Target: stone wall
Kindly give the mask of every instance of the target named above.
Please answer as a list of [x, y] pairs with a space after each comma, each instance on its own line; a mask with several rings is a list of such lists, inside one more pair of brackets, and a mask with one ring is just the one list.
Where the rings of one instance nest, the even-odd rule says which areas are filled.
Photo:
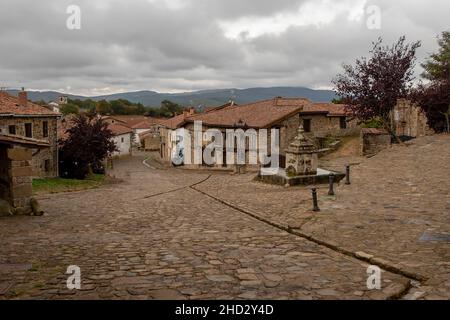
[[144, 150], [149, 151], [157, 151], [160, 149], [161, 139], [158, 133], [154, 135], [152, 135], [146, 136], [143, 140], [143, 144]]
[[388, 148], [391, 144], [391, 136], [386, 130], [380, 129], [367, 128], [363, 128], [360, 135], [361, 139], [360, 143], [361, 149], [360, 153], [363, 156], [375, 155], [382, 150]]
[[31, 164], [32, 154], [32, 150], [17, 147], [13, 148], [8, 148], [0, 147], [0, 162], [3, 168], [0, 170], [0, 174], [2, 185], [2, 198], [9, 202], [14, 209], [15, 214], [20, 215], [31, 214], [31, 209], [30, 202], [32, 195], [32, 178], [33, 170]]
[[4, 147], [0, 146], [0, 199], [9, 200], [10, 196], [9, 189], [9, 177], [8, 173], [9, 165], [7, 155], [7, 151], [6, 147]]
[[[14, 125], [16, 129], [16, 135], [25, 136], [25, 123], [32, 123], [32, 138], [49, 142], [51, 146], [50, 148], [42, 150], [33, 150], [33, 160], [32, 160], [33, 176], [36, 177], [47, 178], [58, 177], [58, 162], [57, 139], [57, 121], [56, 117], [30, 117], [26, 118], [0, 117], [0, 128], [2, 133], [9, 134], [9, 126]], [[44, 128], [43, 121], [47, 121], [48, 125], [48, 137], [44, 137]]]
[[409, 100], [403, 99], [399, 99], [393, 111], [391, 118], [393, 122], [393, 126], [397, 135], [399, 136], [418, 137], [427, 135], [433, 133], [431, 129], [427, 126], [427, 117], [418, 106], [412, 104]]
[[[360, 129], [357, 124], [356, 120], [346, 122], [346, 128], [341, 128], [341, 121], [340, 119], [345, 117], [329, 116], [322, 114], [317, 115], [301, 115], [301, 121], [303, 125], [303, 119], [309, 119], [311, 122], [311, 129], [310, 133], [314, 136], [317, 137], [336, 136], [334, 137], [353, 135], [359, 133]], [[344, 118], [347, 120], [349, 118]]]

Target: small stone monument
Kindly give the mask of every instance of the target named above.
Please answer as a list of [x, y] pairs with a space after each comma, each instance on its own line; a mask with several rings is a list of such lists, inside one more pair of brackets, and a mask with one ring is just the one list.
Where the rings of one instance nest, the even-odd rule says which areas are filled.
[[286, 173], [289, 177], [300, 176], [316, 175], [318, 166], [318, 151], [313, 142], [309, 138], [304, 135], [304, 130], [302, 125], [300, 125], [297, 135], [286, 151]]

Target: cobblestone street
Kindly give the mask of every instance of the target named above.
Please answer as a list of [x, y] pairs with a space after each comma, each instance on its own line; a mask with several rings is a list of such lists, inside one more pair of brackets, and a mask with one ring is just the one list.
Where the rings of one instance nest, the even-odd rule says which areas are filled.
[[[114, 173], [122, 182], [87, 191], [43, 196], [39, 199], [46, 214], [42, 217], [16, 217], [0, 219], [0, 299], [240, 299], [378, 299], [401, 298], [449, 298], [450, 244], [445, 241], [419, 241], [423, 233], [449, 235], [450, 188], [448, 176], [449, 137], [440, 136], [419, 140], [395, 153], [387, 151], [354, 167], [351, 186], [338, 186], [336, 198], [325, 197], [326, 188], [319, 189], [321, 213], [311, 213], [310, 192], [308, 188], [285, 188], [267, 185], [251, 181], [254, 175], [232, 176], [228, 174], [148, 167], [143, 164], [143, 155], [116, 162]], [[368, 290], [366, 269], [371, 263], [384, 267], [381, 290]], [[81, 269], [81, 291], [66, 289], [66, 270], [69, 265], [78, 265]]]

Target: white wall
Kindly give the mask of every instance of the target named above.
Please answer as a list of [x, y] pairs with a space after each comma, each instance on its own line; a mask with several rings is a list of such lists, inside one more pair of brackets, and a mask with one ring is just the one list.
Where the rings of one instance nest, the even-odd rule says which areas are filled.
[[135, 143], [140, 145], [141, 143], [139, 136], [140, 133], [148, 131], [150, 129], [134, 129], [135, 136], [134, 140], [134, 144]]
[[129, 134], [117, 135], [119, 136], [114, 136], [113, 140], [119, 150], [114, 153], [113, 156], [123, 156], [130, 155], [131, 153], [131, 133], [127, 133]]

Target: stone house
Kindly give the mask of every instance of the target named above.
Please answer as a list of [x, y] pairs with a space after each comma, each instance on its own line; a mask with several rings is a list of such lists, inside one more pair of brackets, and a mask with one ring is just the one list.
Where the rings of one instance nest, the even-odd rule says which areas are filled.
[[359, 128], [356, 120], [351, 117], [349, 112], [346, 110], [346, 106], [341, 104], [325, 103], [313, 103], [306, 106], [300, 113], [301, 121], [306, 134], [310, 133], [312, 135], [317, 138], [322, 138], [328, 136], [335, 136], [335, 137], [351, 135], [359, 133]]
[[[225, 140], [223, 145], [227, 144], [225, 133], [227, 129], [267, 129], [269, 134], [267, 148], [270, 154], [270, 129], [279, 129], [280, 139], [280, 155], [283, 157], [290, 141], [295, 137], [298, 128], [300, 124], [300, 113], [306, 105], [312, 104], [309, 100], [301, 98], [274, 98], [244, 105], [234, 105], [200, 114], [183, 114], [171, 119], [169, 129], [164, 135], [165, 139], [162, 149], [163, 160], [170, 161], [176, 148], [178, 141], [174, 139], [172, 131], [181, 128], [188, 131], [194, 137], [194, 125], [195, 121], [202, 121], [203, 131], [210, 129], [218, 129], [223, 133]], [[223, 164], [216, 167], [230, 167], [226, 162], [226, 158], [224, 155]], [[249, 147], [247, 140], [246, 145], [246, 157], [248, 160]], [[193, 168], [199, 167], [199, 165], [189, 165]], [[191, 147], [195, 146], [192, 140]], [[195, 152], [192, 148], [191, 153]]]
[[174, 138], [173, 132], [179, 128], [184, 124], [186, 119], [194, 115], [195, 113], [194, 109], [190, 109], [189, 111], [185, 111], [181, 114], [173, 117], [169, 119], [160, 119], [159, 123], [160, 123], [159, 133], [160, 137], [160, 155], [161, 159], [165, 162], [170, 163], [172, 158], [173, 153], [176, 147], [177, 142]]
[[315, 137], [324, 137], [328, 135], [343, 136], [360, 132], [355, 120], [351, 120], [343, 105], [338, 105], [330, 103], [315, 103], [303, 98], [286, 98], [279, 97], [272, 99], [260, 101], [244, 105], [229, 104], [215, 108], [210, 108], [203, 114], [184, 113], [168, 120], [161, 132], [161, 157], [165, 162], [170, 162], [179, 142], [174, 138], [173, 131], [180, 128], [188, 129], [192, 136], [195, 121], [202, 121], [205, 132], [210, 128], [220, 129], [223, 133], [226, 129], [242, 127], [249, 129], [267, 129], [276, 128], [280, 129], [280, 147], [281, 163], [283, 164], [285, 151], [297, 132], [298, 127], [302, 124], [306, 132]]
[[110, 124], [119, 123], [132, 129], [133, 133], [133, 138], [132, 143], [137, 146], [142, 147], [142, 142], [139, 135], [150, 130], [156, 134], [159, 134], [159, 129], [161, 126], [160, 119], [145, 116], [141, 115], [119, 115], [117, 116], [107, 116], [103, 119]]
[[27, 93], [24, 91], [19, 92], [18, 97], [12, 96], [4, 91], [0, 91], [0, 134], [4, 134], [23, 137], [48, 142], [50, 148], [32, 150], [33, 157], [31, 162], [34, 177], [50, 178], [58, 176], [57, 118], [61, 115], [47, 108], [33, 103], [27, 100]]
[[[5, 200], [9, 205], [11, 209], [6, 212], [0, 212], [0, 214], [13, 214], [20, 215], [29, 214], [36, 210], [36, 201], [34, 208], [31, 202], [32, 196], [32, 180], [34, 174], [32, 164], [33, 153], [37, 150], [43, 151], [51, 147], [48, 141], [44, 141], [20, 136], [0, 133], [0, 200]], [[34, 212], [34, 214], [41, 214], [41, 212]]]
[[159, 127], [158, 127], [154, 129], [150, 129], [139, 134], [139, 138], [141, 142], [141, 148], [146, 151], [158, 151], [160, 150], [161, 140], [159, 129]]

